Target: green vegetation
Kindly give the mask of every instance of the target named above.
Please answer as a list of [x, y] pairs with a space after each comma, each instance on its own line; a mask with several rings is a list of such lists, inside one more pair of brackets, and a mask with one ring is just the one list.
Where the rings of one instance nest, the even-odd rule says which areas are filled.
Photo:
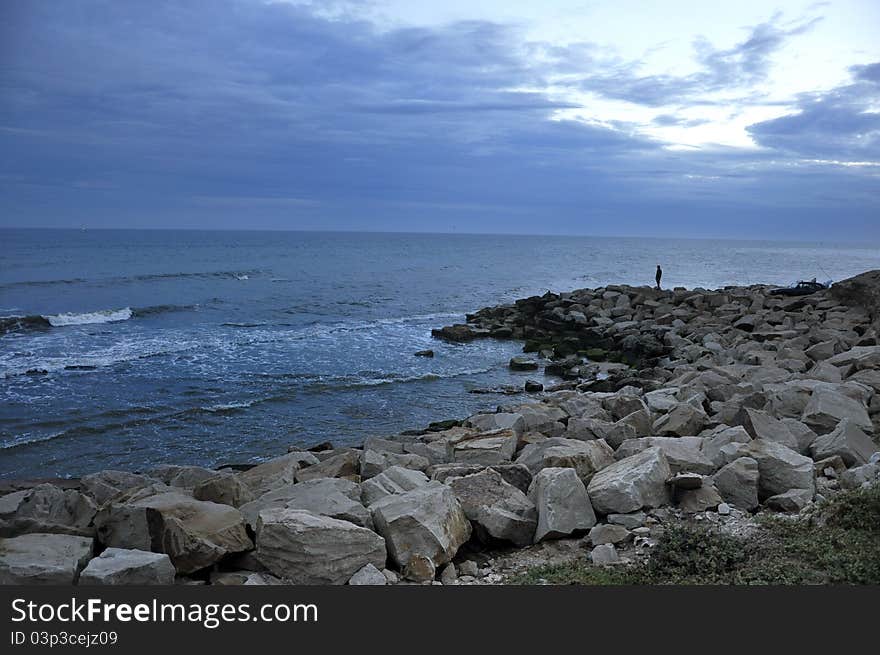
[[543, 581], [550, 584], [619, 585], [650, 584], [880, 584], [880, 484], [870, 488], [842, 493], [807, 517], [797, 519], [772, 517], [761, 520], [759, 530], [748, 538], [733, 537], [696, 525], [684, 523], [667, 529], [645, 563], [605, 568], [594, 567], [584, 561], [533, 568], [511, 582], [518, 584], [537, 584]]

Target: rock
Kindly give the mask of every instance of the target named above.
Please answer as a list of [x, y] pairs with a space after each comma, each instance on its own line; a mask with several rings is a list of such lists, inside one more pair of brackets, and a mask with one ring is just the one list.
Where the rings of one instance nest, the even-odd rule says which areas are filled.
[[703, 476], [697, 473], [681, 472], [673, 475], [667, 482], [675, 491], [682, 491], [695, 490], [701, 488], [703, 485]]
[[276, 586], [285, 584], [282, 580], [272, 575], [265, 572], [254, 572], [246, 570], [242, 571], [211, 572], [209, 580], [211, 585], [222, 586]]
[[320, 462], [307, 467], [298, 469], [295, 474], [296, 482], [302, 482], [324, 478], [343, 478], [354, 479], [359, 478], [361, 466], [361, 460], [358, 452], [349, 450], [335, 454]]
[[592, 528], [589, 533], [589, 537], [593, 545], [597, 546], [605, 544], [615, 544], [623, 542], [631, 538], [631, 533], [623, 526], [612, 524], [600, 524]]
[[387, 584], [391, 585], [399, 583], [399, 575], [394, 571], [387, 569], [383, 569], [382, 572], [386, 580]]
[[723, 502], [718, 505], [717, 509], [717, 513], [723, 516], [727, 516], [731, 514], [731, 508], [729, 504]]
[[386, 496], [403, 493], [424, 485], [428, 484], [428, 477], [420, 471], [408, 469], [400, 466], [392, 466], [376, 476], [364, 481], [361, 485], [361, 500], [364, 505], [368, 506]]
[[349, 522], [315, 514], [307, 511], [283, 508], [269, 508], [260, 512], [256, 532], [256, 554], [258, 559], [272, 574], [296, 584], [344, 584], [369, 563], [377, 568], [385, 566], [386, 550], [384, 539], [372, 531]]
[[215, 476], [217, 472], [211, 469], [197, 466], [185, 466], [169, 464], [165, 464], [157, 467], [149, 472], [150, 476], [159, 480], [168, 486], [191, 490], [202, 482]]
[[32, 533], [12, 538], [0, 539], [0, 585], [72, 585], [76, 583], [80, 572], [92, 556], [93, 546], [92, 538], [70, 535], [39, 533]]
[[713, 477], [714, 486], [723, 500], [733, 506], [746, 511], [751, 511], [759, 505], [758, 492], [759, 470], [757, 461], [750, 457], [741, 457], [722, 467]]
[[433, 582], [436, 576], [436, 567], [431, 558], [424, 555], [416, 555], [411, 556], [403, 571], [403, 577], [408, 580], [424, 583]]
[[450, 562], [442, 569], [440, 576], [440, 581], [445, 585], [451, 585], [458, 584], [458, 577], [455, 565]]
[[389, 555], [402, 570], [414, 556], [424, 556], [431, 560], [435, 567], [450, 561], [459, 549], [471, 536], [471, 524], [451, 489], [445, 485], [434, 481], [404, 493], [388, 496], [377, 501], [371, 507], [375, 529], [385, 538]]
[[107, 548], [100, 556], [92, 559], [81, 573], [79, 580], [79, 586], [96, 585], [173, 585], [175, 580], [175, 569], [168, 555], [163, 553], [155, 553], [142, 550], [131, 549]]
[[544, 388], [543, 384], [534, 380], [529, 379], [525, 382], [524, 386], [524, 390], [529, 393], [533, 393], [542, 392]]
[[253, 545], [247, 534], [242, 515], [237, 509], [224, 505], [198, 500], [176, 490], [159, 486], [132, 491], [118, 496], [103, 506], [94, 519], [99, 540], [106, 546], [168, 553], [179, 574], [187, 574], [212, 565], [227, 555], [252, 549]]
[[525, 430], [525, 420], [522, 414], [509, 412], [500, 412], [489, 414], [479, 414], [469, 417], [465, 422], [465, 426], [474, 428], [479, 432], [483, 433], [488, 432], [493, 432], [497, 430], [511, 430], [518, 436], [522, 434]]
[[255, 499], [254, 495], [250, 488], [242, 482], [238, 475], [226, 471], [218, 472], [212, 477], [205, 480], [193, 488], [193, 497], [200, 500], [229, 505], [233, 507], [238, 507]]
[[665, 482], [672, 474], [665, 456], [660, 448], [652, 447], [608, 466], [594, 475], [588, 486], [588, 493], [594, 508], [603, 514], [632, 512], [647, 507], [657, 507], [669, 503], [669, 496]]
[[263, 495], [259, 499], [243, 505], [240, 509], [247, 523], [255, 529], [260, 512], [267, 508], [278, 507], [308, 511], [314, 514], [351, 522], [359, 526], [372, 529], [373, 525], [370, 513], [360, 502], [362, 491], [359, 485], [348, 480], [336, 478], [320, 478], [315, 480], [289, 485]]
[[506, 482], [499, 473], [490, 468], [474, 474], [452, 479], [449, 483], [464, 511], [482, 541], [490, 543], [494, 540], [508, 541], [519, 546], [532, 544], [536, 529], [538, 516], [535, 506], [523, 492]]
[[873, 427], [866, 409], [861, 403], [845, 395], [824, 389], [817, 389], [812, 395], [803, 413], [801, 421], [821, 435], [833, 431], [842, 420], [847, 419], [853, 424], [866, 431], [871, 431]]
[[829, 359], [835, 355], [835, 341], [824, 341], [814, 345], [804, 351], [809, 358], [817, 362]]
[[385, 586], [388, 582], [384, 574], [372, 563], [368, 563], [354, 574], [347, 583], [352, 586]]
[[713, 462], [706, 458], [701, 451], [702, 438], [696, 437], [647, 437], [643, 438], [626, 440], [615, 453], [615, 459], [623, 459], [652, 447], [660, 448], [663, 452], [669, 465], [670, 469], [673, 473], [686, 472], [705, 474], [711, 474], [716, 468]]
[[438, 329], [432, 329], [432, 336], [439, 339], [458, 343], [471, 341], [481, 336], [488, 336], [489, 330], [483, 330], [464, 324], [455, 324], [457, 325], [448, 326]]
[[13, 517], [17, 512], [19, 507], [24, 499], [31, 493], [31, 489], [25, 489], [15, 492], [6, 494], [0, 497], [0, 520], [5, 520]]
[[644, 525], [647, 517], [644, 512], [637, 512], [626, 514], [610, 514], [606, 516], [606, 522], [622, 526], [629, 530], [633, 530]]
[[527, 356], [514, 356], [509, 363], [509, 367], [511, 370], [526, 371], [538, 369], [538, 363], [534, 360]]
[[433, 358], [435, 354], [433, 350], [427, 349], [429, 350], [425, 350], [417, 351], [413, 355], [420, 357]]
[[867, 464], [872, 454], [878, 451], [878, 447], [874, 443], [860, 428], [848, 419], [844, 419], [838, 425], [836, 429], [825, 435], [819, 437], [811, 444], [810, 451], [814, 460], [819, 460], [837, 455], [842, 458], [847, 467], [857, 466]]
[[750, 442], [752, 438], [742, 425], [734, 427], [725, 427], [704, 438], [702, 443], [701, 450], [702, 454], [712, 462], [713, 466], [717, 468], [724, 465], [724, 459], [720, 452], [723, 447], [733, 443], [737, 443], [741, 444]]
[[776, 495], [766, 499], [765, 503], [766, 507], [775, 511], [786, 512], [798, 512], [811, 502], [813, 497], [813, 491], [802, 489], [793, 489], [784, 493]]
[[21, 499], [15, 512], [10, 518], [19, 533], [31, 532], [73, 534], [91, 537], [95, 534], [92, 523], [98, 508], [92, 498], [72, 489], [64, 490], [52, 484], [42, 484], [35, 487]]
[[797, 452], [804, 454], [809, 453], [809, 448], [818, 436], [813, 430], [797, 419], [787, 417], [782, 419], [783, 422], [795, 438], [797, 443]]
[[457, 463], [490, 465], [510, 462], [516, 450], [518, 439], [518, 435], [511, 429], [501, 429], [496, 431], [471, 435], [466, 435], [448, 440], [448, 460]]
[[590, 555], [593, 566], [604, 566], [614, 564], [620, 561], [617, 551], [614, 545], [609, 543], [597, 546], [593, 548]]
[[465, 560], [458, 565], [458, 573], [462, 576], [469, 576], [476, 577], [479, 573], [478, 567], [476, 563], [472, 560]]
[[148, 476], [122, 471], [107, 470], [85, 476], [80, 480], [82, 488], [86, 494], [90, 495], [99, 507], [112, 497], [122, 492], [148, 486], [159, 481], [158, 479]]
[[739, 451], [741, 456], [750, 457], [757, 461], [759, 470], [759, 497], [766, 498], [775, 495], [784, 493], [792, 489], [804, 489], [814, 491], [815, 487], [815, 479], [812, 460], [776, 442], [758, 439], [742, 446]]
[[295, 451], [283, 456], [269, 460], [238, 474], [240, 481], [250, 489], [256, 498], [276, 488], [294, 483], [297, 471], [304, 466], [318, 465], [319, 461], [313, 453]]
[[708, 421], [708, 417], [703, 410], [688, 403], [679, 403], [669, 413], [654, 421], [653, 430], [656, 435], [665, 436], [693, 436], [698, 435]]
[[843, 489], [855, 489], [867, 484], [872, 483], [880, 477], [880, 465], [868, 463], [862, 466], [852, 468], [844, 472], [840, 477], [840, 484]]
[[360, 476], [362, 480], [374, 477], [390, 467], [395, 466], [422, 471], [426, 470], [430, 465], [429, 460], [419, 455], [411, 454], [399, 454], [390, 452], [366, 450], [360, 455]]
[[679, 508], [686, 513], [696, 513], [717, 508], [719, 504], [723, 502], [722, 498], [714, 487], [704, 484], [701, 488], [685, 490], [676, 493], [676, 501]]
[[549, 437], [560, 437], [565, 431], [564, 421], [569, 417], [564, 410], [557, 407], [541, 403], [532, 403], [517, 406], [514, 411], [520, 414], [524, 421], [523, 432], [538, 432]]
[[402, 455], [406, 453], [407, 442], [380, 438], [378, 437], [370, 437], [365, 440], [363, 447], [363, 451], [378, 451], [398, 454]]
[[527, 445], [522, 451], [516, 462], [527, 467], [534, 477], [543, 468], [573, 468], [584, 483], [588, 483], [594, 474], [614, 462], [614, 452], [603, 440], [583, 441], [556, 437], [537, 443]]
[[743, 407], [734, 421], [743, 426], [752, 438], [774, 441], [796, 451], [799, 449], [799, 443], [786, 424], [763, 411], [747, 407]]
[[875, 345], [873, 346], [858, 346], [827, 359], [827, 363], [840, 367], [851, 367], [855, 370], [874, 369], [880, 368], [880, 346]]
[[577, 532], [587, 530], [596, 524], [596, 518], [586, 488], [574, 470], [570, 468], [544, 468], [534, 477], [528, 495], [536, 507], [538, 515], [537, 528], [533, 537], [536, 543], [543, 540], [567, 536]]

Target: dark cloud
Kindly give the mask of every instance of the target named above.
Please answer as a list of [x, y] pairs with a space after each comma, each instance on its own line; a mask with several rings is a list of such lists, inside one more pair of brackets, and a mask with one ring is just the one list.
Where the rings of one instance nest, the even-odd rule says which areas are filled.
[[[3, 224], [374, 229], [545, 232], [693, 234], [694, 230], [743, 233], [742, 213], [783, 215], [847, 205], [855, 222], [877, 209], [872, 177], [824, 168], [780, 166], [777, 153], [717, 149], [700, 153], [670, 152], [622, 122], [601, 125], [557, 118], [555, 111], [572, 106], [543, 91], [558, 74], [582, 73], [601, 95], [654, 105], [672, 101], [694, 104], [705, 91], [760, 79], [773, 52], [808, 25], [780, 26], [778, 20], [754, 29], [740, 45], [724, 51], [697, 44], [703, 72], [690, 78], [638, 77], [636, 63], [618, 62], [590, 43], [564, 47], [525, 41], [517, 28], [483, 21], [384, 31], [349, 16], [342, 1], [327, 18], [306, 7], [252, 0], [189, 0], [124, 3], [107, 0], [6, 0], [0, 10], [0, 218]], [[840, 134], [853, 135], [853, 113], [875, 73], [870, 65], [854, 72], [859, 81], [827, 102], [846, 114]], [[792, 123], [754, 127], [761, 142], [797, 152], [814, 137]], [[831, 180], [847, 179], [847, 190], [818, 192]], [[657, 125], [694, 125], [668, 115], [657, 119]]]
[[880, 162], [880, 113], [876, 110], [880, 103], [880, 62], [854, 68], [855, 80], [852, 84], [846, 85], [821, 94], [805, 94], [798, 100], [797, 113], [750, 126], [749, 131], [758, 142], [762, 145], [802, 156], [847, 161], [867, 161]]

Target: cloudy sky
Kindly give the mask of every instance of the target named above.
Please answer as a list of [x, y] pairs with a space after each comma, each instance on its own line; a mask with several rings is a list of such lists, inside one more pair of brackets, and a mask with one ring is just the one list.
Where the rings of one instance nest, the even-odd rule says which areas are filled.
[[338, 1], [186, 0], [140, 2], [113, 0], [4, 0], [0, 6], [0, 226], [313, 229], [673, 236], [784, 237], [831, 240], [880, 239], [880, 4], [875, 0], [702, 2], [679, 0], [442, 0], [342, 0]]

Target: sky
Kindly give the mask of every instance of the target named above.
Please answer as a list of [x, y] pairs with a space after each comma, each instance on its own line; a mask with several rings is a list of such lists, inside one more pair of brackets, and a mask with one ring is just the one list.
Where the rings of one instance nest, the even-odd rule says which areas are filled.
[[437, 3], [408, 0], [152, 0], [4, 0], [0, 5], [0, 227], [277, 229], [758, 238], [846, 241], [880, 239], [880, 5], [876, 0], [703, 2], [679, 0], [446, 0]]

